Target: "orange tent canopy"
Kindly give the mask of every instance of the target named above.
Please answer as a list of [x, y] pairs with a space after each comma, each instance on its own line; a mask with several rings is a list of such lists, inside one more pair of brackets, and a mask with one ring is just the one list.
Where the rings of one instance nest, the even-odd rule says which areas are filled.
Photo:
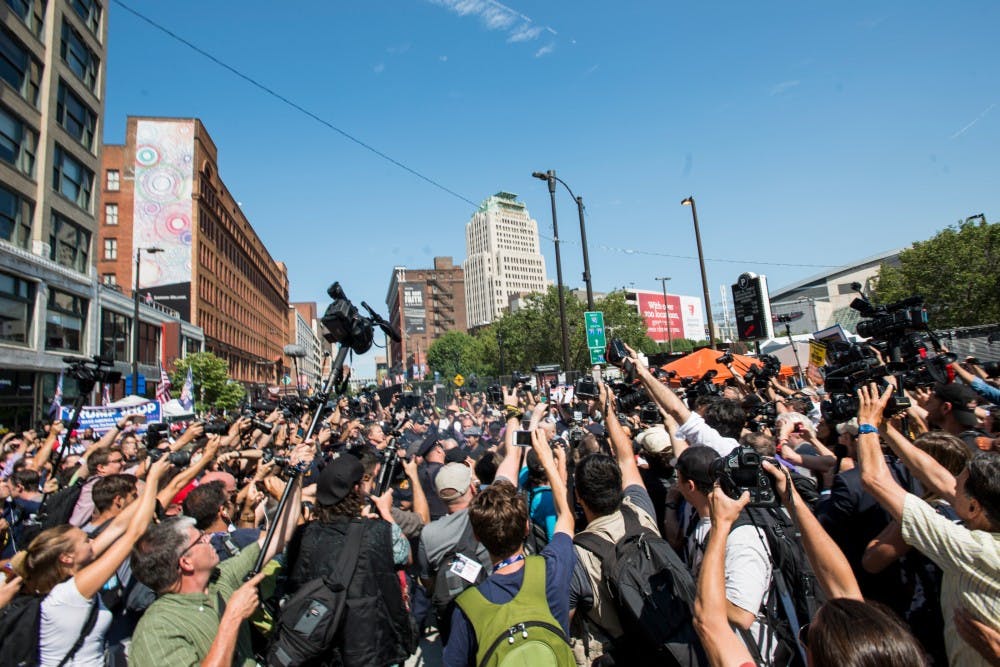
[[[679, 386], [681, 378], [688, 377], [700, 378], [707, 370], [714, 369], [718, 373], [714, 379], [713, 383], [720, 384], [733, 377], [729, 369], [715, 361], [723, 352], [707, 348], [703, 348], [661, 367], [663, 370], [676, 372], [676, 376], [669, 381], [672, 385]], [[762, 362], [754, 358], [743, 355], [733, 354], [732, 368], [743, 377], [751, 366], [762, 366]], [[786, 366], [781, 366], [780, 376], [789, 376], [794, 374], [793, 368]]]

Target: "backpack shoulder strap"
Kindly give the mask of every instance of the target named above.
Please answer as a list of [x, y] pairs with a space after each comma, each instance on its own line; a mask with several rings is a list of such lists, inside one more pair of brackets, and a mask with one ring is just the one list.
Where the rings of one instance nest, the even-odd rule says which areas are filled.
[[573, 540], [574, 544], [594, 554], [600, 561], [603, 567], [609, 566], [614, 564], [616, 560], [616, 551], [615, 544], [601, 537], [595, 533], [585, 531], [574, 536]]
[[462, 609], [473, 628], [481, 627], [494, 612], [493, 608], [495, 605], [487, 600], [478, 589], [478, 586], [470, 586], [455, 598], [455, 604]]
[[363, 528], [362, 519], [353, 519], [350, 524], [344, 549], [339, 556], [336, 567], [327, 575], [323, 579], [324, 585], [333, 590], [347, 587], [352, 580], [360, 554], [363, 535]]

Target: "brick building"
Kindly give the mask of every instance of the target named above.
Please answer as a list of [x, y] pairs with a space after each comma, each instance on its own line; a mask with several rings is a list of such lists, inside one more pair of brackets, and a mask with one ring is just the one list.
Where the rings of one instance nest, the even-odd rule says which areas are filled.
[[463, 268], [454, 264], [451, 257], [434, 257], [432, 269], [410, 269], [400, 266], [394, 267], [386, 299], [391, 324], [401, 332], [402, 342], [397, 344], [389, 339], [389, 366], [404, 369], [410, 377], [423, 375], [428, 347], [443, 334], [450, 331], [467, 331], [465, 282]]
[[283, 346], [293, 338], [289, 328], [288, 280], [285, 265], [273, 259], [219, 176], [217, 164], [218, 149], [199, 119], [128, 117], [125, 146], [105, 146], [102, 163], [104, 173], [99, 232], [97, 270], [102, 282], [132, 293], [136, 252], [141, 252], [139, 292], [179, 312], [181, 318], [204, 329], [205, 349], [228, 361], [231, 377], [246, 383], [268, 384], [274, 381], [276, 362], [283, 364]]

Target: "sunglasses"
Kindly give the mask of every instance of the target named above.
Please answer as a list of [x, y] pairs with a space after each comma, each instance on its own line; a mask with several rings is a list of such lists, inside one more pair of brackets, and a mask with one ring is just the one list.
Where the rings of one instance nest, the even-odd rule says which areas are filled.
[[199, 544], [208, 542], [209, 534], [205, 531], [200, 531], [198, 537], [188, 546], [182, 551], [178, 557], [178, 559], [184, 557], [188, 552]]

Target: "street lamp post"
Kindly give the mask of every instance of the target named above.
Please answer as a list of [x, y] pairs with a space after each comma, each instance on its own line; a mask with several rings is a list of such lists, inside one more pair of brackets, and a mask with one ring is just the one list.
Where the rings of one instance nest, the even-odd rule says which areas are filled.
[[714, 334], [714, 324], [707, 280], [705, 264], [703, 253], [695, 201], [692, 195], [682, 200], [681, 205], [688, 205], [691, 207], [697, 246], [700, 268], [708, 325], [709, 344], [711, 349], [716, 349]]
[[562, 278], [560, 245], [557, 223], [557, 217], [555, 195], [557, 178], [554, 170], [549, 170], [545, 177], [547, 181], [550, 195], [557, 276], [557, 284], [561, 334], [562, 359], [564, 372], [570, 370], [568, 332], [565, 310], [565, 303]]
[[664, 300], [665, 315], [667, 323], [669, 352], [672, 354], [674, 352], [672, 336], [672, 328], [669, 313], [667, 289], [666, 284], [672, 278], [668, 277], [653, 278], [661, 282]]
[[141, 256], [143, 251], [152, 254], [163, 252], [162, 248], [154, 247], [149, 247], [145, 248], [136, 248], [135, 265], [135, 271], [133, 295], [134, 304], [133, 333], [132, 385], [133, 394], [138, 394], [138, 371], [140, 340], [139, 337], [139, 297]]
[[[554, 170], [547, 173], [539, 172], [533, 172], [532, 176], [541, 180], [549, 181], [550, 177], [562, 184], [574, 199], [577, 204], [580, 227], [584, 269], [583, 278], [586, 287], [588, 310], [593, 312], [595, 308], [589, 260], [589, 255], [585, 224], [584, 207], [582, 196], [576, 196], [568, 185], [561, 179], [555, 176]], [[550, 185], [550, 191], [554, 189], [554, 185]]]

